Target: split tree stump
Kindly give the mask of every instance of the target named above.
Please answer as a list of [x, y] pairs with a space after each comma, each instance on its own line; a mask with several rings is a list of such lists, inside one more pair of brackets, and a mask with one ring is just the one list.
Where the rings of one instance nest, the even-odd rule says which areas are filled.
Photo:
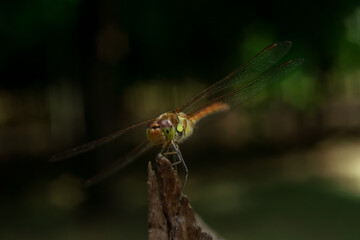
[[222, 240], [212, 230], [207, 227], [195, 213], [187, 196], [182, 194], [181, 182], [170, 161], [161, 155], [158, 155], [157, 162], [156, 173], [152, 166], [151, 162], [149, 162], [148, 169], [148, 191], [149, 213], [148, 217], [149, 229], [149, 240]]

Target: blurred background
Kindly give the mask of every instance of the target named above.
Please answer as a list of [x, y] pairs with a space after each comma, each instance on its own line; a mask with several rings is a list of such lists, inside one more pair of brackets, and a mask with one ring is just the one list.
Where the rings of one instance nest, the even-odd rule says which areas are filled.
[[180, 146], [190, 172], [185, 191], [198, 214], [216, 231], [226, 239], [360, 239], [360, 44], [360, 3], [356, 0], [307, 2], [275, 1], [254, 1], [231, 3], [220, 1], [185, 1], [179, 2], [159, 1], [71, 0], [39, 1], [2, 1], [0, 9], [2, 49], [0, 56], [0, 191], [0, 239], [147, 239], [147, 163], [155, 157], [158, 149], [154, 148], [122, 171], [89, 189], [83, 187], [84, 181], [130, 150], [145, 138], [145, 127], [134, 129], [119, 139], [98, 149], [62, 162], [48, 163], [52, 154], [106, 135], [140, 121], [157, 116], [182, 104], [186, 99], [224, 76], [272, 43], [290, 39], [294, 45], [284, 60], [302, 56], [306, 61], [282, 80], [246, 104], [226, 114], [219, 114], [202, 121], [192, 138]]

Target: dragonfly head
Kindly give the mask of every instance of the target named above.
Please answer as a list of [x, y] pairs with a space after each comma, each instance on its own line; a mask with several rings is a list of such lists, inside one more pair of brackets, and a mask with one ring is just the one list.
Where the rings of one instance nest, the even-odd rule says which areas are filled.
[[166, 119], [160, 119], [150, 123], [147, 127], [146, 132], [148, 140], [157, 146], [163, 146], [165, 145], [174, 138], [175, 134], [175, 129], [173, 125], [170, 120]]

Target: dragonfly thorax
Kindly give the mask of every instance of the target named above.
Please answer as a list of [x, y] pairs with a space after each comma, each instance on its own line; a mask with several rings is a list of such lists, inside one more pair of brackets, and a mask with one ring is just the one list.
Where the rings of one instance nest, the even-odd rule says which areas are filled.
[[164, 147], [172, 141], [177, 144], [183, 141], [192, 134], [193, 130], [194, 123], [187, 117], [187, 115], [181, 112], [169, 112], [161, 115], [154, 121], [149, 124], [146, 129], [147, 137], [153, 144], [157, 146]]

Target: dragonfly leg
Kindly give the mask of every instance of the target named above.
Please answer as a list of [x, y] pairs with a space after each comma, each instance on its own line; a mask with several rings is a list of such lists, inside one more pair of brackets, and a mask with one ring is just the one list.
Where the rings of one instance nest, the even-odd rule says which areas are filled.
[[[175, 171], [177, 171], [177, 167], [176, 165], [182, 162], [181, 160], [177, 161], [176, 162], [176, 158], [178, 154], [176, 151], [173, 151], [172, 146], [168, 145], [168, 146], [163, 148], [158, 154], [156, 158], [157, 159], [161, 158], [162, 156], [166, 156], [166, 157], [171, 155], [173, 156], [171, 166], [174, 166]], [[157, 166], [153, 166], [153, 169], [157, 168], [155, 167]]]
[[178, 153], [174, 151], [170, 152], [166, 152], [162, 154], [164, 155], [177, 155]]
[[176, 161], [176, 156], [174, 153], [173, 158], [173, 163], [171, 164], [174, 168], [177, 173], [177, 164], [179, 163], [176, 163], [181, 161]]
[[166, 156], [173, 155], [173, 160], [171, 165], [174, 166], [175, 171], [177, 171], [177, 165], [181, 163], [183, 164], [185, 172], [185, 177], [182, 186], [182, 190], [183, 190], [186, 184], [188, 177], [188, 169], [186, 164], [178, 147], [175, 143], [171, 142], [168, 146], [163, 148], [157, 156], [157, 159], [163, 157], [161, 156]]
[[181, 159], [180, 161], [176, 161], [171, 164], [172, 166], [176, 167], [178, 164], [182, 163]]
[[[172, 142], [172, 145], [177, 154], [179, 161], [180, 163], [181, 161], [184, 167], [185, 172], [185, 176], [184, 181], [182, 185], [182, 190], [183, 190], [186, 184], [188, 177], [188, 169], [186, 164], [184, 160], [180, 151], [180, 150], [177, 145]], [[177, 164], [179, 163], [175, 163], [175, 165]]]
[[173, 159], [171, 165], [174, 166], [175, 171], [177, 171], [177, 165], [183, 162], [180, 160], [177, 161], [176, 157], [178, 156], [178, 152], [174, 151], [170, 152], [163, 153], [163, 155], [173, 155]]

